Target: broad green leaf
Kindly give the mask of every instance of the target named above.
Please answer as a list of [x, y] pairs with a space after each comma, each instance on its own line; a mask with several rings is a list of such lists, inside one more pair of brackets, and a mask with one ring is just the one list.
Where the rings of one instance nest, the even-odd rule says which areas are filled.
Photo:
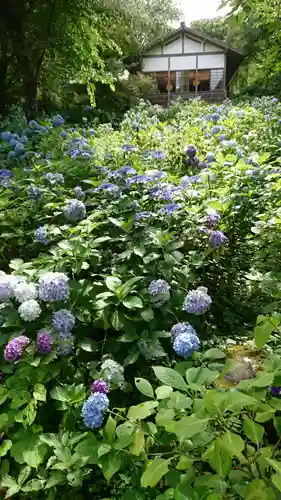
[[131, 406], [128, 411], [127, 416], [127, 417], [130, 421], [134, 421], [141, 420], [147, 417], [153, 413], [155, 408], [158, 406], [158, 402], [154, 401], [148, 401], [135, 406]]
[[114, 419], [110, 416], [109, 416], [107, 420], [106, 424], [103, 430], [105, 436], [109, 442], [111, 442], [115, 439], [114, 438], [116, 427], [116, 423]]
[[281, 475], [281, 462], [279, 462], [279, 461], [268, 458], [266, 458], [266, 460], [270, 465], [277, 473]]
[[165, 386], [159, 386], [161, 387], [157, 388], [155, 392], [156, 394], [157, 399], [165, 399], [170, 397], [173, 392], [173, 391], [172, 387], [164, 385]]
[[154, 316], [154, 311], [151, 309], [146, 309], [142, 311], [141, 312], [141, 317], [142, 317], [144, 321], [148, 322], [148, 323], [153, 320]]
[[182, 456], [181, 456], [178, 463], [176, 467], [179, 470], [186, 470], [191, 468], [194, 462], [194, 459], [188, 457], [184, 455]]
[[88, 339], [86, 338], [79, 344], [81, 349], [84, 351], [89, 352], [94, 352], [98, 351], [99, 348], [97, 342], [91, 339]]
[[30, 466], [23, 466], [25, 467], [21, 468], [18, 478], [18, 484], [22, 485], [27, 479], [31, 473], [32, 469]]
[[112, 452], [102, 457], [101, 461], [102, 469], [103, 474], [108, 483], [116, 472], [120, 469], [121, 463], [121, 458], [119, 454], [114, 452]]
[[108, 443], [105, 443], [101, 444], [98, 448], [98, 457], [100, 457], [104, 455], [105, 455], [111, 451], [111, 445], [107, 444]]
[[145, 437], [144, 433], [141, 429], [137, 429], [135, 433], [134, 440], [131, 445], [130, 448], [130, 453], [136, 456], [139, 456], [142, 451], [144, 450], [145, 442]]
[[115, 310], [111, 318], [111, 323], [114, 329], [118, 331], [122, 329], [124, 327], [124, 323], [122, 317], [122, 316], [118, 310]]
[[189, 389], [183, 378], [179, 373], [174, 370], [170, 368], [166, 368], [161, 366], [155, 366], [157, 367], [153, 367], [154, 372], [157, 378], [164, 384], [170, 386], [179, 390], [188, 391]]
[[260, 444], [263, 438], [264, 432], [264, 428], [260, 425], [256, 423], [247, 416], [245, 414], [243, 417], [244, 420], [243, 427], [245, 433], [248, 438], [249, 439], [256, 444]]
[[231, 454], [224, 448], [220, 446], [218, 441], [214, 441], [208, 449], [203, 456], [204, 460], [207, 460], [215, 471], [221, 478], [225, 478], [230, 472], [232, 467], [232, 463]]
[[44, 487], [45, 481], [41, 479], [32, 479], [23, 486], [22, 487], [22, 491], [26, 492], [37, 491], [42, 490]]
[[194, 415], [184, 417], [180, 420], [172, 423], [167, 429], [168, 431], [176, 434], [178, 438], [188, 439], [191, 438], [197, 434], [200, 433], [206, 429], [209, 421], [209, 419], [199, 419]]
[[219, 437], [218, 442], [220, 446], [221, 447], [225, 449], [230, 455], [232, 457], [236, 456], [239, 460], [243, 463], [247, 462], [245, 458], [242, 454], [242, 452], [244, 449], [245, 444], [243, 440], [240, 436], [229, 431], [228, 431], [223, 434], [223, 435]]
[[248, 380], [244, 380], [240, 381], [238, 385], [235, 387], [238, 389], [245, 389], [249, 390], [253, 387], [266, 387], [272, 384], [274, 377], [274, 373], [263, 372], [261, 371], [256, 373], [256, 377], [252, 379]]
[[213, 360], [222, 359], [226, 357], [226, 355], [223, 351], [218, 348], [211, 348], [205, 352], [203, 357], [206, 359]]
[[124, 367], [129, 366], [127, 365], [134, 364], [138, 359], [140, 354], [139, 350], [135, 347], [129, 351], [129, 353], [125, 359], [123, 363]]
[[47, 489], [52, 488], [57, 485], [65, 483], [66, 477], [65, 473], [61, 471], [52, 471], [45, 485], [46, 490]]
[[263, 480], [258, 479], [254, 479], [248, 486], [246, 490], [245, 496], [245, 500], [276, 500], [276, 497], [271, 488], [267, 487]]
[[274, 426], [279, 436], [281, 436], [281, 417], [277, 416], [279, 417], [274, 417], [273, 420]]
[[154, 398], [154, 392], [152, 387], [149, 381], [145, 379], [141, 378], [135, 378], [135, 384], [138, 390], [147, 397]]
[[5, 498], [7, 498], [11, 497], [19, 492], [21, 488], [21, 486], [19, 486], [13, 477], [8, 475], [9, 474], [4, 474], [1, 479], [1, 487], [7, 489]]
[[74, 451], [75, 452], [74, 457], [85, 459], [86, 459], [87, 463], [92, 464], [96, 464], [98, 461], [98, 447], [99, 445], [93, 433], [89, 433], [89, 435], [82, 441], [77, 445]]
[[50, 394], [51, 398], [60, 401], [64, 401], [64, 402], [68, 401], [68, 397], [67, 392], [68, 388], [67, 387], [55, 386], [50, 392]]
[[165, 427], [174, 423], [173, 418], [174, 420], [175, 413], [173, 409], [171, 409], [161, 408], [157, 414], [156, 417], [156, 423], [158, 427], [161, 426]]
[[204, 385], [202, 384], [211, 385], [218, 376], [220, 372], [215, 372], [207, 368], [207, 367], [202, 366], [197, 368], [196, 367], [190, 368], [186, 371], [186, 379], [188, 384], [191, 385], [196, 385], [200, 387]]
[[168, 408], [174, 408], [180, 410], [184, 409], [189, 408], [191, 407], [193, 403], [193, 399], [177, 391], [173, 392], [167, 403]]
[[268, 320], [259, 325], [254, 328], [254, 334], [256, 346], [259, 348], [263, 347], [266, 344], [270, 337], [271, 333], [275, 330], [275, 326]]
[[277, 474], [273, 474], [271, 477], [271, 480], [276, 488], [281, 492], [281, 473]]
[[12, 441], [8, 439], [4, 441], [3, 442], [0, 446], [0, 457], [2, 457], [6, 455], [10, 449], [12, 445]]
[[161, 458], [157, 458], [148, 464], [146, 469], [141, 478], [141, 486], [144, 488], [150, 487], [154, 487], [169, 470], [169, 460], [166, 460]]
[[46, 389], [43, 384], [36, 384], [34, 387], [34, 389], [33, 396], [35, 400], [46, 402]]
[[122, 285], [122, 281], [117, 277], [110, 276], [106, 278], [105, 282], [108, 289], [114, 292]]
[[116, 293], [119, 299], [121, 300], [125, 299], [125, 298], [131, 291], [135, 289], [135, 285], [141, 280], [142, 280], [142, 276], [139, 276], [131, 278], [118, 288], [117, 292]]
[[131, 295], [126, 298], [127, 299], [122, 300], [122, 303], [126, 308], [131, 309], [143, 308], [143, 303], [141, 299], [138, 297], [134, 295]]

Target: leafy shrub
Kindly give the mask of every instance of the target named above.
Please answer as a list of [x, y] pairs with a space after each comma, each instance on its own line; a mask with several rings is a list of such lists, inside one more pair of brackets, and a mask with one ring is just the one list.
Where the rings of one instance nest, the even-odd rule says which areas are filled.
[[[227, 101], [220, 106], [208, 106], [199, 99], [189, 103], [174, 102], [168, 110], [143, 102], [126, 114], [118, 130], [107, 124], [91, 127], [91, 110], [83, 110], [83, 127], [68, 126], [60, 115], [39, 123], [5, 126], [1, 138], [0, 202], [1, 256], [0, 297], [2, 362], [1, 371], [1, 491], [8, 497], [51, 499], [66, 494], [71, 498], [125, 499], [233, 499], [278, 498], [280, 489], [279, 442], [280, 331], [279, 196], [281, 107], [277, 99], [262, 98], [238, 107]], [[225, 336], [230, 342], [251, 336], [253, 330], [257, 349], [262, 349], [257, 370], [234, 365], [225, 348]]]

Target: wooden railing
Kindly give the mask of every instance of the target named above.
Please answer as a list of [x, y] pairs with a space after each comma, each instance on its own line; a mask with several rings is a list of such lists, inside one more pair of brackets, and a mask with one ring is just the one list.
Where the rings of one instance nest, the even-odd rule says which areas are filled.
[[170, 96], [167, 94], [151, 94], [147, 95], [147, 99], [153, 104], [157, 104], [159, 105], [166, 106], [175, 99], [179, 97], [185, 100], [193, 99], [199, 97], [204, 100], [208, 102], [222, 102], [227, 96], [226, 90], [222, 90], [200, 91], [196, 94], [195, 92], [189, 92], [171, 93]]

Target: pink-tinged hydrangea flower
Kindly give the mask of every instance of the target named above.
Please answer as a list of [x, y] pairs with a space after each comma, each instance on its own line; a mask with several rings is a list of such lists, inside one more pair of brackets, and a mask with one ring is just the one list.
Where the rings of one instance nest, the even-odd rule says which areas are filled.
[[37, 338], [36, 343], [37, 351], [41, 354], [46, 355], [50, 353], [52, 349], [53, 340], [52, 337], [51, 332], [47, 330], [40, 330], [37, 334]]
[[109, 388], [107, 383], [103, 380], [101, 379], [99, 380], [95, 380], [92, 384], [91, 389], [93, 393], [97, 392], [106, 394], [109, 392]]

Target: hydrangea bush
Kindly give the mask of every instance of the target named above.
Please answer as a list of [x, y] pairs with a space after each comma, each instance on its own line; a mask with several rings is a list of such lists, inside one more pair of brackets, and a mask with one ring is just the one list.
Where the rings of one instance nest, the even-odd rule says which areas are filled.
[[[63, 494], [74, 500], [85, 498], [109, 499], [206, 500], [235, 499], [276, 499], [281, 489], [279, 438], [280, 432], [280, 303], [280, 158], [281, 106], [277, 100], [265, 98], [238, 106], [227, 100], [219, 106], [196, 100], [189, 103], [175, 102], [167, 110], [141, 101], [138, 107], [128, 112], [118, 130], [106, 125], [71, 128], [60, 115], [44, 123], [34, 121], [1, 131], [0, 152], [3, 167], [0, 171], [1, 229], [0, 315], [2, 358], [0, 370], [2, 412], [0, 416], [1, 493], [9, 497], [54, 500]], [[225, 382], [232, 366], [227, 354], [216, 346], [219, 338], [252, 335], [253, 327], [256, 345], [264, 359], [254, 377], [229, 386]]]

